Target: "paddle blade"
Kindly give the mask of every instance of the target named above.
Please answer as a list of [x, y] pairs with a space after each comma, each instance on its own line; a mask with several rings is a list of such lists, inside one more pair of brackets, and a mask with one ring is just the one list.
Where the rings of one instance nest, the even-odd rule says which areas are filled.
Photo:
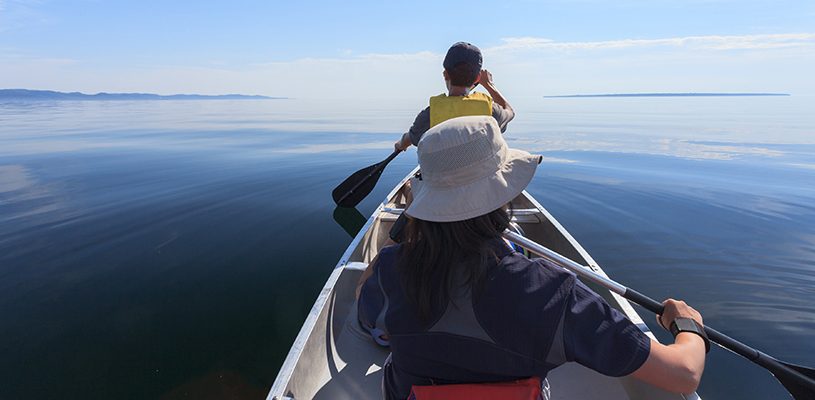
[[782, 362], [780, 363], [796, 371], [809, 378], [810, 382], [802, 382], [801, 380], [786, 374], [774, 374], [779, 381], [790, 393], [795, 400], [815, 400], [815, 370], [798, 365]]
[[401, 153], [401, 150], [394, 150], [385, 160], [356, 172], [335, 188], [332, 192], [332, 196], [336, 204], [341, 207], [354, 207], [371, 192], [379, 179], [385, 167], [396, 157]]
[[336, 204], [341, 207], [354, 207], [372, 191], [379, 179], [382, 173], [384, 168], [380, 168], [380, 162], [356, 172], [335, 188], [332, 192], [332, 196]]
[[366, 223], [365, 217], [355, 208], [337, 207], [333, 213], [333, 218], [352, 238], [356, 236]]

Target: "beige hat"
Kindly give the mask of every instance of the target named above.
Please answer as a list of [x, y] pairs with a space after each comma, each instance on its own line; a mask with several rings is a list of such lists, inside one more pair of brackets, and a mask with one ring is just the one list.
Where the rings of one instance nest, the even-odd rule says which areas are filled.
[[542, 157], [524, 151], [508, 148], [495, 119], [490, 116], [468, 116], [448, 120], [427, 131], [418, 143], [418, 154], [421, 178], [412, 178], [413, 201], [406, 211], [409, 216], [427, 221], [440, 222], [462, 221], [489, 213], [503, 206], [521, 193], [531, 180]]

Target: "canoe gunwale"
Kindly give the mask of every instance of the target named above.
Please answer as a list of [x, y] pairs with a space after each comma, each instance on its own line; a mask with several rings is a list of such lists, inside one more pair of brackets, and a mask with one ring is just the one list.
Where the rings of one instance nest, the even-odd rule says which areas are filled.
[[311, 335], [315, 328], [320, 315], [322, 311], [327, 304], [333, 292], [334, 287], [342, 272], [342, 267], [333, 270], [317, 298], [293, 343], [291, 348], [284, 362], [281, 367], [273, 385], [267, 397], [267, 400], [283, 400], [289, 398], [284, 393], [290, 381], [298, 361]]
[[[561, 225], [557, 219], [553, 216], [532, 196], [525, 190], [522, 193], [555, 227], [560, 233], [586, 261], [586, 266], [594, 272], [606, 278], [610, 278], [599, 265], [574, 237]], [[626, 316], [643, 331], [647, 335], [656, 341], [656, 338], [650, 330], [628, 300], [612, 291], [609, 291], [611, 295], [616, 301]]]
[[349, 245], [341, 257], [335, 268], [336, 269], [341, 267], [346, 264], [347, 264], [354, 252], [379, 216], [384, 212], [390, 212], [390, 209], [386, 207], [392, 198], [393, 199], [406, 182], [418, 172], [419, 167], [417, 166], [391, 190], [382, 202], [377, 207]]
[[[606, 278], [610, 279], [608, 275], [574, 237], [561, 225], [557, 219], [553, 216], [532, 196], [525, 189], [522, 193], [546, 218], [586, 261], [585, 266], [594, 272]], [[647, 336], [655, 341], [660, 342], [650, 329], [644, 322], [628, 300], [613, 291], [606, 289], [617, 304], [622, 312]], [[676, 395], [686, 400], [701, 400], [700, 396], [696, 392], [688, 394], [678, 394]], [[631, 377], [622, 377], [619, 379], [637, 381], [636, 385], [648, 385]]]
[[305, 320], [289, 351], [267, 396], [267, 400], [279, 400], [290, 399], [284, 393], [290, 381], [296, 365], [300, 358], [307, 342], [315, 327], [321, 313], [327, 304], [344, 267], [348, 262], [356, 249], [362, 241], [367, 233], [390, 201], [411, 177], [418, 171], [419, 167], [417, 166], [391, 190], [385, 198], [378, 206], [351, 242], [332, 271]]

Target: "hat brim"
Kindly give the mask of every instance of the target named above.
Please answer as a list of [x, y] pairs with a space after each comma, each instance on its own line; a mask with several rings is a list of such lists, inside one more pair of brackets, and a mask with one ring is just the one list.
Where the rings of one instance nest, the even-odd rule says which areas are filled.
[[490, 213], [508, 203], [520, 194], [526, 187], [532, 179], [539, 164], [541, 157], [521, 150], [513, 149], [507, 149], [507, 160], [497, 172], [486, 177], [461, 186], [449, 187], [435, 187], [415, 178], [411, 182], [411, 188], [413, 195], [413, 201], [405, 212], [412, 217], [427, 221], [438, 222], [447, 222], [462, 221]]

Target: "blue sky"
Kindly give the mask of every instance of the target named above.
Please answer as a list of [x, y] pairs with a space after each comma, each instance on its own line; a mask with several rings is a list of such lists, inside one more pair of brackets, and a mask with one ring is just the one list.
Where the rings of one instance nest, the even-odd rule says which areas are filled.
[[454, 41], [467, 40], [484, 49], [485, 67], [494, 71], [499, 88], [524, 96], [567, 93], [651, 91], [768, 91], [815, 94], [815, 83], [809, 71], [815, 70], [815, 1], [694, 0], [544, 1], [395, 2], [161, 1], [94, 1], [0, 0], [0, 86], [92, 92], [109, 91], [228, 93], [238, 92], [297, 97], [386, 97], [396, 91], [422, 96], [442, 90], [439, 65], [445, 51]]

